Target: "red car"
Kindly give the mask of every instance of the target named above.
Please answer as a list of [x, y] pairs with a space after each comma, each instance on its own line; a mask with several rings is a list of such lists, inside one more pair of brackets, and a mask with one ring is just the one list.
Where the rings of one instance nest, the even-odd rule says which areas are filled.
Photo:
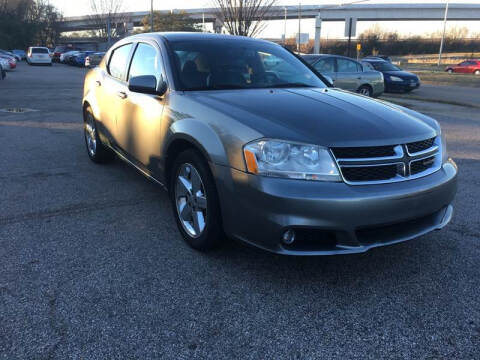
[[472, 73], [476, 75], [480, 75], [480, 61], [478, 60], [468, 60], [456, 65], [447, 67], [445, 71], [449, 73]]

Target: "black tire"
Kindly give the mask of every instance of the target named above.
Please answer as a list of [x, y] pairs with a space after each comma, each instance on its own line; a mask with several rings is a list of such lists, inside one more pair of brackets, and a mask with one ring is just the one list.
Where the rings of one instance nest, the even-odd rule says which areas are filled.
[[[90, 159], [95, 163], [102, 164], [110, 162], [114, 159], [114, 155], [113, 151], [103, 144], [99, 136], [97, 129], [97, 123], [90, 107], [87, 107], [84, 112], [84, 136], [86, 147], [87, 153]], [[95, 138], [95, 150], [93, 151], [89, 144], [88, 136], [90, 135]], [[93, 128], [93, 133], [88, 130], [88, 124]]]
[[372, 97], [373, 93], [373, 92], [372, 88], [368, 85], [361, 85], [357, 91], [357, 92], [365, 96]]
[[[201, 154], [193, 149], [187, 149], [178, 155], [174, 161], [171, 173], [169, 191], [172, 207], [178, 228], [188, 245], [197, 250], [204, 251], [218, 247], [224, 237], [221, 219], [221, 215], [218, 196], [214, 180], [209, 168], [208, 164]], [[192, 166], [200, 177], [202, 185], [202, 190], [206, 199], [206, 204], [205, 213], [202, 217], [205, 225], [204, 229], [196, 237], [189, 233], [184, 226], [180, 217], [180, 211], [177, 207], [177, 181], [181, 170], [186, 166]]]

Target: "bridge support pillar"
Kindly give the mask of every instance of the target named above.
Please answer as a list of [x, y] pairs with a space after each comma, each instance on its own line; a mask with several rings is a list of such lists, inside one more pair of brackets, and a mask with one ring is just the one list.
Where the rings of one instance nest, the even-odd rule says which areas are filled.
[[220, 19], [216, 18], [213, 25], [214, 27], [214, 32], [217, 33], [221, 33], [222, 31], [223, 23]]
[[321, 16], [322, 15], [318, 14], [315, 19], [315, 34], [314, 49], [314, 53], [316, 54], [320, 53], [320, 47], [321, 29], [322, 21]]

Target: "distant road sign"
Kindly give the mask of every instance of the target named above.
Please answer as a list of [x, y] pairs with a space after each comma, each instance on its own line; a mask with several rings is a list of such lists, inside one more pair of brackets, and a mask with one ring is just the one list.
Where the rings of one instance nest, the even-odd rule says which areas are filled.
[[361, 43], [357, 43], [356, 47], [357, 49], [357, 51], [361, 51], [362, 45], [361, 47]]
[[[345, 19], [345, 37], [350, 37], [348, 36], [355, 37], [356, 35], [356, 29], [357, 19], [352, 17], [350, 17]], [[351, 29], [350, 27], [351, 25]]]

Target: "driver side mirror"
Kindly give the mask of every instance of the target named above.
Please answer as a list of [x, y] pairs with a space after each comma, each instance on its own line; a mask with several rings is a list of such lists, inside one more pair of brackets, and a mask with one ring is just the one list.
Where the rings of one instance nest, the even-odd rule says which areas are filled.
[[130, 78], [128, 83], [128, 87], [129, 91], [133, 92], [163, 96], [167, 90], [167, 85], [162, 76], [160, 76], [160, 81], [157, 88], [157, 80], [155, 76], [151, 75], [141, 75], [143, 76], [138, 76]]

